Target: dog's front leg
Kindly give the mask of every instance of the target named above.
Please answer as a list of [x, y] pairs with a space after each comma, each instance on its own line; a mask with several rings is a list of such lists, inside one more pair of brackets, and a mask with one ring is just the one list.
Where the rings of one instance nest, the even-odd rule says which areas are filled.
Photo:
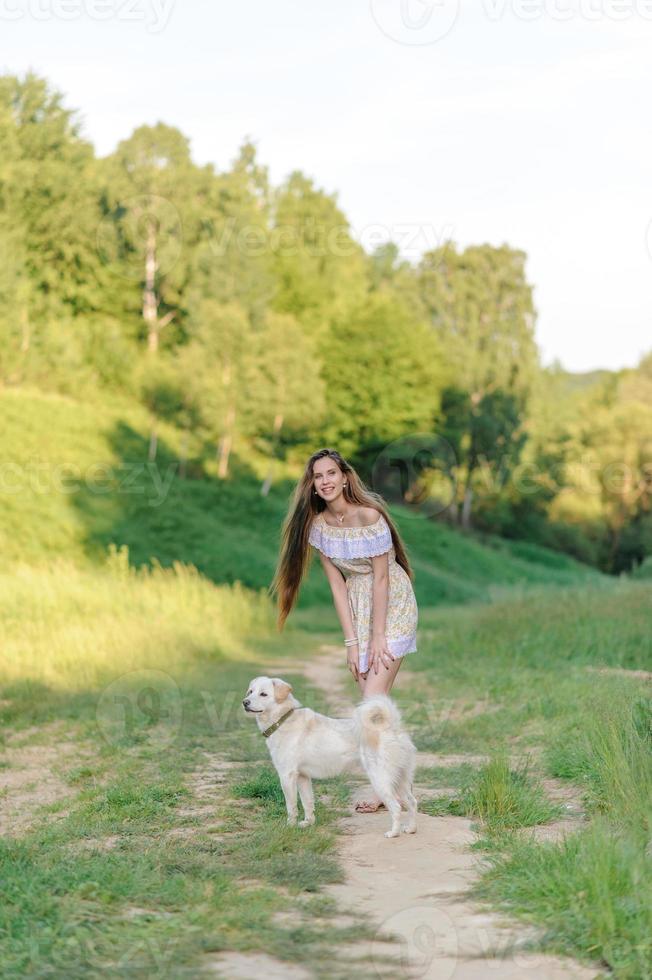
[[297, 771], [292, 771], [280, 774], [280, 780], [286, 804], [288, 825], [296, 825], [297, 819]]
[[300, 774], [298, 776], [298, 788], [300, 797], [304, 812], [304, 819], [298, 823], [300, 827], [305, 827], [314, 824], [315, 820], [314, 813], [314, 795], [311, 777]]

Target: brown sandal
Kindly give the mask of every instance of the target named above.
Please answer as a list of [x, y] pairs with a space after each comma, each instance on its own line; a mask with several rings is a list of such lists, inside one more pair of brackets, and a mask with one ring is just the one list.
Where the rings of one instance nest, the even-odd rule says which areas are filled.
[[355, 811], [363, 813], [367, 813], [376, 812], [380, 809], [385, 809], [385, 806], [383, 802], [379, 800], [375, 806], [371, 801], [365, 800], [360, 800], [355, 805]]

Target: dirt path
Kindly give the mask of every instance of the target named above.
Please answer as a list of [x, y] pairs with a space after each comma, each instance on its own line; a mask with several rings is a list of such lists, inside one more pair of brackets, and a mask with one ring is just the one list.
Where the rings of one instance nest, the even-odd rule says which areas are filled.
[[[344, 912], [369, 914], [378, 925], [375, 941], [358, 944], [357, 954], [361, 963], [368, 959], [381, 970], [386, 955], [394, 959], [393, 976], [445, 980], [553, 980], [594, 980], [600, 969], [588, 969], [571, 959], [527, 951], [525, 944], [537, 935], [537, 931], [486, 911], [463, 895], [478, 874], [480, 857], [468, 847], [476, 838], [466, 817], [418, 815], [418, 834], [385, 841], [382, 835], [387, 823], [387, 813], [361, 814], [354, 812], [343, 821], [340, 857], [347, 874], [347, 882], [326, 889], [338, 901]], [[334, 715], [350, 709], [355, 689], [347, 676], [340, 647], [322, 646], [318, 657], [307, 662], [304, 671], [306, 678], [323, 692]], [[455, 764], [465, 757], [455, 756], [454, 761], [442, 756], [420, 753], [420, 764]], [[415, 792], [419, 799], [424, 791], [417, 785]], [[388, 942], [393, 937], [401, 942]]]
[[85, 742], [75, 740], [74, 733], [61, 722], [54, 722], [44, 726], [6, 733], [0, 753], [0, 837], [19, 837], [27, 833], [41, 818], [41, 808], [61, 803], [61, 812], [47, 815], [50, 823], [66, 815], [65, 802], [74, 798], [78, 791], [62, 778], [61, 771], [86, 763], [93, 758], [93, 746]]

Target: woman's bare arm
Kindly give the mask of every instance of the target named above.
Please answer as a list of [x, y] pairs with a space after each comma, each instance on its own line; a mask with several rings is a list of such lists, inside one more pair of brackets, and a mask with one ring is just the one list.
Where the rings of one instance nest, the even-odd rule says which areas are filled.
[[388, 553], [372, 557], [373, 577], [372, 636], [384, 639], [385, 635], [389, 582], [389, 572]]
[[372, 633], [369, 654], [369, 669], [378, 673], [378, 666], [381, 662], [385, 667], [389, 667], [389, 663], [396, 658], [388, 649], [385, 635], [389, 585], [389, 571], [388, 552], [381, 555], [372, 557], [373, 577], [372, 600]]
[[336, 609], [344, 634], [345, 639], [355, 635], [345, 578], [340, 570], [327, 556], [320, 552], [320, 558], [331, 588]]
[[[340, 621], [345, 638], [351, 638], [356, 637], [353, 622], [345, 578], [339, 568], [326, 556], [320, 552], [320, 559], [330, 585], [337, 614]], [[357, 682], [359, 671], [359, 647], [357, 643], [347, 647], [347, 662], [353, 677]]]

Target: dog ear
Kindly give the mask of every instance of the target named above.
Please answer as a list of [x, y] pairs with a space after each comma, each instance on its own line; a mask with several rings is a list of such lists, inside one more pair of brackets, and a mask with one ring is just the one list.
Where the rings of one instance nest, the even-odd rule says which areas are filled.
[[293, 686], [279, 678], [272, 678], [276, 700], [281, 702], [286, 700]]

